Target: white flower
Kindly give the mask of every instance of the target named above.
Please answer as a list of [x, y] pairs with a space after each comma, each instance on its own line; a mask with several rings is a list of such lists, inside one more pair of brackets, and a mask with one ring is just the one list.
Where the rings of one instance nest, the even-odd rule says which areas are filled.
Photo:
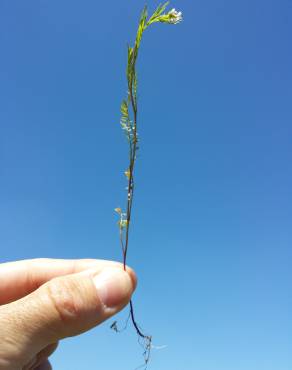
[[174, 7], [168, 14], [169, 18], [169, 23], [177, 24], [178, 23], [181, 21], [182, 21], [182, 12], [177, 12]]

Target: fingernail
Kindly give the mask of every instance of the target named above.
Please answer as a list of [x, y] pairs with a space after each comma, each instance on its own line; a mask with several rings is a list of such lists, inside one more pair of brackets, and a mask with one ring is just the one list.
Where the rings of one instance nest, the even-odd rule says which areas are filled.
[[94, 277], [93, 279], [98, 292], [98, 295], [103, 304], [107, 307], [112, 308], [120, 305], [130, 298], [133, 291], [133, 285], [132, 280], [127, 272], [121, 269], [117, 268], [107, 268]]

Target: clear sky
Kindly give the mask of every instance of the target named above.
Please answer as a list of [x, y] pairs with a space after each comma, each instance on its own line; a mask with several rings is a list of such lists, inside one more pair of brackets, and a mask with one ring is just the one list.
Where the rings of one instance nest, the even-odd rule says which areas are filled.
[[[192, 1], [178, 0], [170, 5], [184, 12], [184, 22], [176, 26], [157, 24], [145, 33], [138, 62], [141, 147], [137, 164], [136, 193], [128, 262], [138, 273], [139, 285], [134, 297], [137, 319], [145, 330], [153, 335], [155, 345], [167, 345], [162, 349], [153, 351], [150, 370], [292, 370], [292, 318], [292, 249], [292, 171], [292, 53], [291, 46], [292, 24], [292, 4], [290, 0], [204, 0]], [[145, 1], [41, 0], [37, 1], [1, 0], [0, 7], [0, 243], [2, 261], [37, 257], [121, 259], [114, 208], [124, 204], [125, 179], [123, 173], [127, 165], [127, 144], [119, 125], [119, 105], [126, 92], [125, 67], [127, 42], [133, 43], [138, 17]], [[141, 351], [132, 328], [119, 335], [111, 332], [109, 322], [84, 335], [64, 341], [52, 360], [55, 369], [104, 369], [132, 370], [142, 362]], [[152, 0], [147, 3], [152, 11], [158, 4]], [[127, 315], [126, 309], [120, 316], [121, 324]]]

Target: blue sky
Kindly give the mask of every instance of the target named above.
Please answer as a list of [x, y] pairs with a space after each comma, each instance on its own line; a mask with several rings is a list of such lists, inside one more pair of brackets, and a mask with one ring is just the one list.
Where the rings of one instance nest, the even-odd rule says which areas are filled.
[[[181, 0], [170, 4], [184, 12], [184, 22], [177, 26], [155, 25], [145, 33], [138, 63], [141, 147], [137, 168], [134, 220], [129, 249], [129, 264], [138, 272], [139, 284], [134, 299], [138, 321], [153, 336], [155, 345], [168, 345], [164, 349], [153, 351], [150, 370], [291, 370], [292, 312], [291, 278], [292, 182], [291, 164], [292, 156], [292, 75], [291, 26], [292, 6], [289, 0], [218, 1], [212, 0], [187, 1]], [[123, 172], [127, 164], [127, 144], [119, 126], [119, 105], [126, 92], [125, 76], [126, 44], [133, 41], [138, 17], [145, 1], [23, 1], [3, 0], [0, 5], [0, 204], [0, 244], [2, 261], [37, 257], [121, 259], [114, 208], [123, 205], [125, 181]], [[133, 369], [141, 363], [141, 351], [132, 328], [117, 336], [105, 324], [77, 338], [65, 340], [52, 360], [55, 369]], [[152, 11], [157, 3], [151, 0], [147, 3]], [[126, 311], [119, 316], [122, 321], [128, 315]]]

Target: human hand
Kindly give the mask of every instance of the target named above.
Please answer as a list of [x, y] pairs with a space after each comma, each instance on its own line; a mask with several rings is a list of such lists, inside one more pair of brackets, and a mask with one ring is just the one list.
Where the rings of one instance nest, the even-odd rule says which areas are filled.
[[50, 370], [51, 368], [48, 358], [55, 350], [60, 339], [77, 335], [94, 327], [118, 312], [128, 303], [136, 286], [136, 275], [129, 267], [125, 273], [122, 265], [115, 262], [100, 260], [69, 260], [35, 259], [0, 264], [0, 370]]

